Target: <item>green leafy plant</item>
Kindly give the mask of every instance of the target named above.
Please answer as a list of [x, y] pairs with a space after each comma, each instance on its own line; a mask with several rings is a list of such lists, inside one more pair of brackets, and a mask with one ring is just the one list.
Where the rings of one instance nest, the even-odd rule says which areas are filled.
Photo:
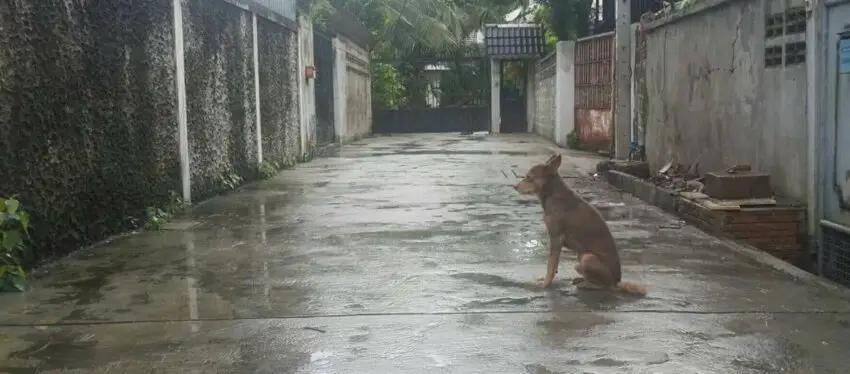
[[232, 190], [241, 185], [243, 181], [242, 177], [234, 173], [232, 173], [223, 175], [223, 184], [227, 189]]
[[398, 69], [389, 64], [377, 62], [372, 64], [372, 72], [373, 76], [372, 85], [373, 99], [376, 104], [382, 108], [391, 109], [397, 109], [406, 105], [407, 101], [406, 88]]
[[148, 230], [159, 230], [177, 214], [185, 210], [187, 206], [184, 201], [176, 191], [170, 191], [170, 200], [169, 205], [163, 208], [151, 206], [147, 207], [145, 213], [145, 221], [144, 228]]
[[274, 161], [265, 160], [258, 165], [258, 174], [261, 179], [268, 179], [273, 177], [281, 170], [280, 164]]
[[165, 210], [157, 207], [146, 207], [146, 217], [145, 228], [149, 230], [158, 230], [162, 228], [171, 218], [172, 214]]
[[25, 291], [28, 287], [28, 275], [21, 262], [28, 254], [28, 249], [24, 241], [29, 235], [29, 226], [30, 218], [28, 214], [20, 209], [20, 203], [15, 197], [7, 198], [0, 198], [0, 292], [19, 291]]
[[170, 204], [167, 211], [173, 215], [183, 211], [187, 208], [187, 205], [181, 196], [177, 192], [172, 190], [170, 193]]
[[579, 149], [580, 147], [580, 139], [578, 133], [574, 130], [568, 134], [567, 139], [567, 144], [568, 148], [573, 149]]
[[297, 163], [297, 158], [295, 157], [288, 156], [284, 158], [282, 162], [278, 164], [280, 168], [280, 170], [289, 169], [293, 168]]

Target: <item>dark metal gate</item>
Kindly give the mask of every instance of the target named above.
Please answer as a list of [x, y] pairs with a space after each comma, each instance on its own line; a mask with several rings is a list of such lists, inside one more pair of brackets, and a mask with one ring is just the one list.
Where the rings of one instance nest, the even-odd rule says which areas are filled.
[[480, 57], [454, 57], [442, 58], [435, 56], [389, 61], [374, 61], [373, 66], [372, 92], [373, 96], [373, 133], [411, 133], [488, 131], [490, 124], [490, 67], [488, 59]]
[[527, 132], [527, 102], [526, 97], [527, 62], [523, 60], [502, 60], [501, 65], [501, 75], [500, 114], [501, 119], [500, 128], [500, 132], [509, 133]]
[[334, 52], [331, 38], [319, 32], [314, 32], [314, 62], [316, 66], [317, 74], [315, 81], [315, 96], [316, 116], [317, 120], [316, 127], [316, 140], [317, 146], [327, 145], [336, 142], [336, 133], [334, 119]]

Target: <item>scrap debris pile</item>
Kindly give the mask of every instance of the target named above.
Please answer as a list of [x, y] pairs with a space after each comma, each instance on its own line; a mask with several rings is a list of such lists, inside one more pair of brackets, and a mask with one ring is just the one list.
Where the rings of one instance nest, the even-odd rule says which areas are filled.
[[649, 179], [649, 181], [662, 188], [678, 192], [702, 192], [704, 186], [702, 182], [703, 178], [698, 175], [696, 164], [688, 168], [681, 164], [674, 162], [669, 162], [660, 169], [657, 174]]
[[[687, 168], [681, 164], [674, 162], [669, 162], [662, 167], [656, 175], [650, 178], [649, 181], [660, 187], [677, 192], [695, 192], [702, 193], [705, 187], [704, 183], [704, 177], [699, 175], [698, 170], [698, 164], [694, 164]], [[750, 165], [736, 165], [724, 171], [729, 174], [746, 173], [752, 171]]]

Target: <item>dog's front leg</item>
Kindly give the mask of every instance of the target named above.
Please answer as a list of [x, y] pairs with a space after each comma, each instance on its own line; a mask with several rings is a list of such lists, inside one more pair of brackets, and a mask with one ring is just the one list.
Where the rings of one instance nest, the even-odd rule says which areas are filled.
[[544, 288], [549, 287], [558, 271], [559, 260], [561, 252], [562, 244], [561, 238], [550, 238], [549, 247], [549, 254], [547, 266], [547, 271], [545, 276], [538, 279], [538, 284]]

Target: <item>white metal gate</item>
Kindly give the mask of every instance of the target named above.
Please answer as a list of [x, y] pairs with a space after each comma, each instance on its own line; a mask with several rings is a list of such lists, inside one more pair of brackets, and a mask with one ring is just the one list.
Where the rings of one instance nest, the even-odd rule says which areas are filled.
[[850, 286], [850, 104], [850, 36], [850, 2], [844, 1], [839, 4], [828, 5], [826, 21], [827, 39], [826, 72], [824, 125], [822, 129], [822, 144], [820, 168], [821, 182], [820, 204], [822, 212], [821, 227], [821, 242], [818, 259], [819, 270], [822, 275]]

